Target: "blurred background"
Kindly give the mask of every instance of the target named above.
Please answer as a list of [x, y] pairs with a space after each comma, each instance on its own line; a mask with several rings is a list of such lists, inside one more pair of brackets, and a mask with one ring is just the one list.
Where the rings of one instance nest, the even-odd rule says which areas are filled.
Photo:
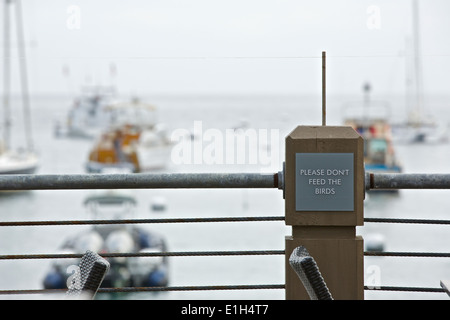
[[[2, 37], [0, 91], [3, 106], [0, 110], [0, 169], [19, 166], [8, 152], [17, 149], [26, 169], [36, 173], [77, 173], [125, 170], [141, 172], [276, 172], [281, 169], [284, 156], [284, 137], [298, 125], [321, 125], [321, 76], [322, 50], [327, 54], [327, 125], [352, 125], [368, 139], [377, 138], [376, 152], [383, 152], [382, 161], [373, 164], [377, 169], [416, 173], [447, 173], [450, 168], [448, 138], [450, 83], [446, 81], [450, 68], [450, 43], [448, 39], [450, 3], [444, 0], [355, 1], [191, 0], [144, 1], [96, 0], [3, 0], [0, 13]], [[135, 218], [164, 217], [278, 216], [284, 214], [284, 204], [280, 190], [118, 190], [136, 200]], [[143, 228], [161, 236], [170, 251], [284, 249], [284, 237], [291, 232], [282, 222], [237, 224], [150, 225]], [[169, 286], [191, 285], [284, 283], [284, 256], [264, 256], [199, 258], [173, 257], [168, 265]], [[37, 191], [0, 194], [0, 220], [5, 221], [92, 219], [91, 211], [83, 205], [86, 198], [102, 191], [79, 190], [75, 191]], [[367, 278], [379, 285], [439, 287], [439, 280], [448, 277], [449, 262], [442, 258], [400, 258], [366, 257]], [[366, 197], [365, 217], [448, 219], [447, 190], [402, 190], [394, 194], [371, 194]], [[445, 226], [367, 224], [358, 230], [376, 248], [388, 251], [448, 251], [449, 236]], [[0, 254], [59, 253], [67, 236], [78, 238], [79, 232], [92, 230], [84, 226], [46, 227], [4, 227], [0, 235]], [[1, 260], [0, 289], [41, 289], [53, 263], [45, 260]], [[125, 297], [151, 299], [284, 299], [283, 289], [238, 291], [141, 293]], [[215, 157], [226, 152], [224, 145], [228, 129], [255, 133], [256, 150], [244, 146], [243, 153], [257, 152], [256, 161], [226, 162]], [[447, 299], [446, 295], [438, 293], [366, 291], [366, 299]], [[141, 136], [121, 151], [114, 149], [119, 128], [126, 137]], [[194, 150], [194, 141], [204, 141], [200, 163], [194, 163], [195, 155], [180, 157]], [[215, 153], [206, 156], [205, 145], [213, 146]], [[217, 144], [211, 144], [206, 133], [208, 129]], [[22, 298], [2, 295], [1, 299]]]

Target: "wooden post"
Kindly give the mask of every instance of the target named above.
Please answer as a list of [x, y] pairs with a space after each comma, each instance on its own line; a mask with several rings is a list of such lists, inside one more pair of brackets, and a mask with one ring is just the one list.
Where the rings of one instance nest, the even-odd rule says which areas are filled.
[[297, 246], [304, 246], [316, 261], [324, 279], [334, 299], [364, 299], [363, 239], [356, 235], [356, 226], [363, 225], [364, 177], [363, 140], [357, 132], [350, 127], [320, 126], [299, 126], [286, 137], [285, 202], [285, 223], [292, 226], [292, 236], [286, 237], [286, 299], [310, 299], [297, 275], [290, 266], [288, 260], [291, 253]]

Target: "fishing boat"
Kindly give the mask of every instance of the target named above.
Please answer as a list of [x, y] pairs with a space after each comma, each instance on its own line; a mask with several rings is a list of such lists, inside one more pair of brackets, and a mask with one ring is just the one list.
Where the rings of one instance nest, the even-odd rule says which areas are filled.
[[[4, 108], [3, 140], [0, 140], [0, 174], [30, 174], [35, 172], [39, 165], [39, 159], [38, 155], [34, 150], [31, 128], [31, 117], [26, 64], [26, 60], [22, 18], [21, 1], [4, 1], [4, 54], [4, 68], [3, 72], [4, 78], [3, 110]], [[10, 96], [11, 74], [10, 41], [10, 6], [15, 3], [16, 15], [16, 29], [18, 37], [18, 47], [21, 58], [19, 62], [21, 86], [21, 96], [23, 104], [24, 123], [24, 127], [26, 139], [26, 147], [14, 149], [11, 142], [11, 128], [12, 124], [11, 117], [11, 101]]]
[[89, 154], [86, 166], [87, 171], [93, 173], [102, 173], [112, 170], [116, 171], [119, 170], [130, 172], [144, 172], [154, 170], [163, 169], [167, 167], [171, 154], [173, 143], [168, 136], [164, 124], [157, 122], [155, 114], [156, 110], [154, 106], [142, 103], [135, 99], [128, 103], [122, 103], [109, 106], [109, 109], [114, 116], [115, 124], [103, 132], [95, 143]]
[[113, 116], [108, 107], [117, 100], [114, 87], [90, 86], [86, 86], [82, 88], [80, 96], [73, 101], [66, 118], [64, 121], [56, 121], [54, 125], [54, 133], [56, 137], [80, 138], [87, 139], [94, 139], [103, 130], [113, 123]]
[[[117, 224], [97, 224], [87, 230], [68, 237], [59, 249], [59, 253], [70, 254], [84, 254], [88, 249], [101, 255], [118, 253], [129, 254], [140, 253], [147, 254], [147, 256], [117, 257], [107, 258], [110, 264], [110, 269], [103, 281], [101, 286], [105, 288], [110, 287], [159, 287], [168, 285], [168, 257], [157, 254], [167, 251], [166, 241], [161, 235], [149, 230], [131, 225]], [[136, 206], [136, 200], [130, 196], [112, 191], [100, 194], [95, 194], [87, 198], [84, 204], [96, 220], [104, 220], [125, 219], [132, 214]], [[43, 280], [43, 288], [48, 289], [62, 289], [67, 288], [67, 282], [74, 272], [74, 266], [78, 265], [78, 259], [62, 259], [52, 263]]]
[[364, 121], [360, 121], [360, 119], [348, 119], [345, 124], [353, 127], [364, 139], [364, 156], [365, 170], [369, 172], [402, 173], [402, 166], [396, 156], [391, 137], [391, 129], [388, 123], [383, 119], [372, 119], [369, 123]]
[[392, 137], [392, 130], [389, 121], [391, 112], [390, 105], [384, 101], [376, 101], [369, 99], [369, 95], [371, 88], [370, 83], [365, 83], [363, 89], [365, 94], [363, 102], [359, 102], [347, 103], [343, 111], [344, 117], [344, 125], [350, 126], [356, 130], [364, 139], [364, 156], [365, 170], [371, 172], [375, 172], [398, 173], [402, 171], [402, 164], [398, 161], [394, 147]]

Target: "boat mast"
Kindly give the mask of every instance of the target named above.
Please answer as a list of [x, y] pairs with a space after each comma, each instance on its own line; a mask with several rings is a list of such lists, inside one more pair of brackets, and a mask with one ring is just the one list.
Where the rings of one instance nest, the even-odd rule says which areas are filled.
[[30, 104], [28, 86], [27, 72], [26, 57], [24, 36], [22, 15], [21, 0], [16, 0], [16, 11], [17, 35], [19, 59], [19, 63], [21, 75], [21, 86], [24, 115], [24, 123], [27, 145], [29, 151], [33, 151], [33, 143], [31, 133], [31, 125]]
[[4, 0], [4, 63], [3, 78], [4, 82], [3, 84], [4, 88], [3, 97], [4, 119], [3, 124], [3, 132], [4, 146], [5, 150], [9, 150], [10, 140], [10, 128], [11, 124], [10, 119], [10, 22], [9, 5], [11, 2], [11, 0]]
[[3, 103], [4, 111], [4, 146], [7, 151], [10, 147], [11, 141], [11, 108], [10, 104], [11, 76], [11, 49], [10, 45], [11, 41], [10, 28], [11, 21], [10, 10], [10, 5], [15, 1], [16, 22], [18, 49], [18, 53], [20, 73], [21, 89], [24, 112], [24, 127], [26, 138], [27, 149], [31, 151], [34, 150], [31, 133], [31, 125], [30, 104], [28, 86], [26, 59], [26, 57], [22, 13], [20, 0], [4, 0], [4, 70], [3, 74], [4, 82]]
[[422, 86], [423, 88], [422, 77], [422, 68], [420, 46], [420, 41], [419, 28], [420, 30], [419, 21], [419, 13], [418, 0], [413, 0], [413, 33], [414, 69], [415, 92], [416, 96], [415, 107], [415, 116], [414, 120], [413, 118], [414, 124], [420, 125], [420, 118], [423, 101]]

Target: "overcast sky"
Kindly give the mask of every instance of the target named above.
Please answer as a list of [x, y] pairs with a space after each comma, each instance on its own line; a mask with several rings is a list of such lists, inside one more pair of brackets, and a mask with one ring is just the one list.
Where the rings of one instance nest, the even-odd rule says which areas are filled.
[[[327, 93], [359, 94], [365, 80], [372, 83], [374, 93], [404, 93], [412, 53], [412, 0], [381, 1], [348, 0], [143, 0], [22, 0], [25, 24], [30, 90], [34, 93], [59, 93], [76, 92], [82, 84], [116, 85], [120, 93], [128, 94], [189, 93], [232, 93], [315, 94], [321, 91], [321, 51], [327, 51]], [[447, 79], [450, 69], [450, 18], [450, 0], [419, 0], [421, 48], [425, 91], [432, 93], [449, 93], [450, 83]], [[18, 89], [18, 79], [13, 79], [14, 87]], [[17, 75], [17, 58], [13, 69]], [[11, 55], [17, 56], [14, 47]], [[111, 75], [111, 65], [116, 72]]]

